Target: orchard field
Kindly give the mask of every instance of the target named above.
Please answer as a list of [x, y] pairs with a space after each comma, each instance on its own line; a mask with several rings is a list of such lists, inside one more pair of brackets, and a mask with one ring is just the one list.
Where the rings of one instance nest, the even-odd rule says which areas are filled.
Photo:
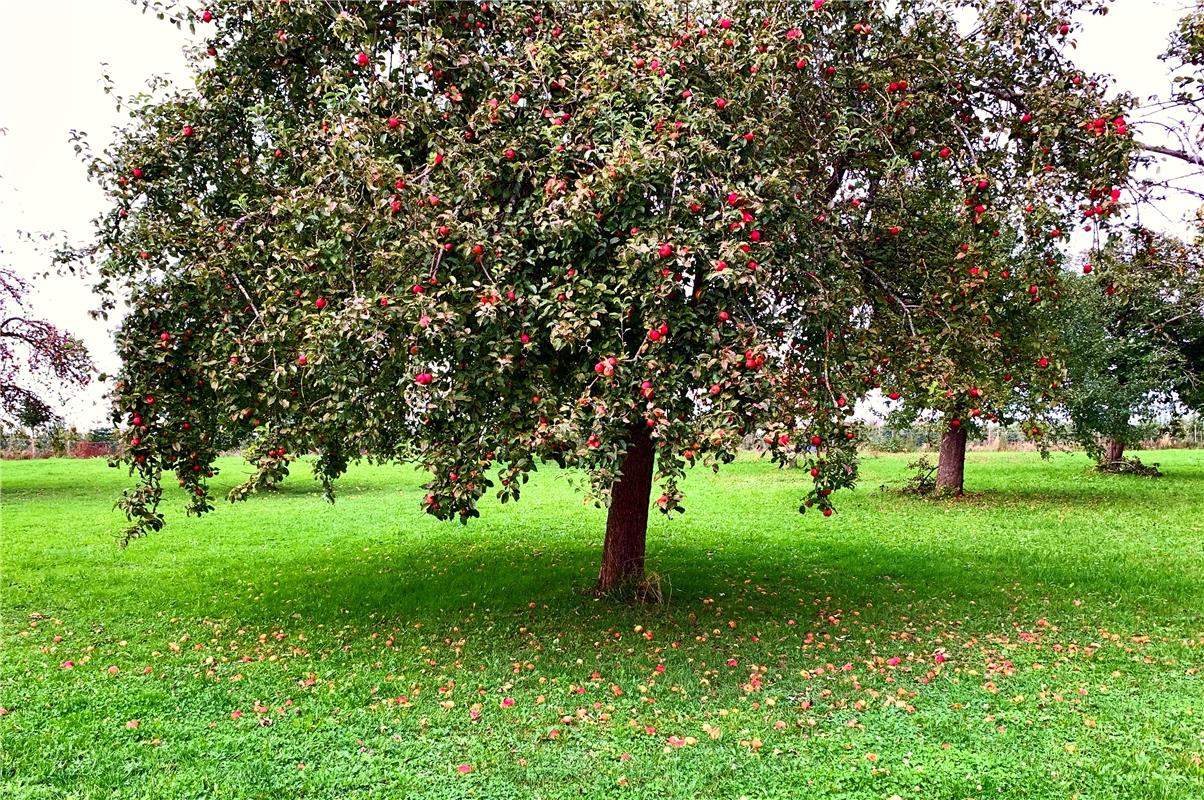
[[[3, 464], [3, 641], [0, 677], [3, 796], [14, 798], [157, 797], [806, 798], [1199, 798], [1204, 794], [1204, 458], [1199, 450], [1141, 454], [1165, 468], [1162, 479], [1096, 475], [1081, 454], [971, 453], [967, 469], [968, 497], [954, 501], [908, 499], [878, 487], [902, 483], [908, 455], [867, 458], [860, 490], [841, 494], [833, 517], [795, 513], [807, 478], [749, 458], [714, 476], [697, 469], [685, 484], [687, 514], [669, 521], [655, 514], [649, 531], [649, 570], [665, 595], [662, 604], [638, 606], [592, 598], [605, 512], [581, 504], [571, 473], [541, 470], [518, 505], [487, 504], [467, 531], [421, 513], [422, 476], [408, 467], [352, 467], [334, 507], [324, 503], [304, 461], [281, 490], [194, 520], [177, 514], [165, 530], [122, 551], [114, 544], [122, 515], [109, 509], [127, 478], [98, 460]], [[214, 484], [224, 493], [246, 466], [228, 458]]]

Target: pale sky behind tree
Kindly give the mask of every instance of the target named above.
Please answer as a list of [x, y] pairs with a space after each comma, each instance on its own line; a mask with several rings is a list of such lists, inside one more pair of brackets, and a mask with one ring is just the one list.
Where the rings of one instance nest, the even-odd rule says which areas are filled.
[[[0, 26], [0, 207], [0, 262], [29, 277], [50, 269], [50, 253], [21, 239], [18, 232], [62, 234], [68, 242], [82, 243], [90, 235], [92, 218], [103, 209], [102, 194], [89, 180], [68, 139], [71, 129], [86, 131], [96, 153], [111, 142], [112, 128], [128, 119], [116, 110], [114, 99], [103, 91], [102, 72], [110, 75], [117, 93], [126, 97], [143, 89], [151, 75], [166, 75], [182, 85], [191, 85], [190, 73], [182, 52], [191, 36], [125, 0], [9, 0], [3, 3], [3, 22]], [[1117, 89], [1145, 98], [1168, 90], [1167, 67], [1157, 58], [1166, 48], [1167, 38], [1190, 4], [1184, 0], [1114, 0], [1108, 16], [1084, 18], [1085, 28], [1072, 36], [1078, 44], [1075, 60], [1083, 70], [1115, 75]], [[116, 319], [105, 322], [90, 319], [88, 312], [97, 306], [91, 279], [54, 275], [36, 282], [28, 310], [84, 338], [100, 371], [111, 373], [119, 367], [111, 338]], [[107, 424], [106, 384], [95, 383], [62, 408], [66, 420], [82, 430]], [[1150, 228], [1185, 234], [1199, 203], [1181, 195], [1142, 211], [1141, 221]], [[1194, 174], [1199, 171], [1165, 158], [1161, 166], [1166, 176]], [[1155, 143], [1169, 143], [1154, 128], [1139, 128], [1139, 138]], [[1080, 248], [1090, 241], [1081, 231], [1071, 247]], [[1197, 191], [1204, 191], [1204, 180], [1197, 175], [1190, 180]]]

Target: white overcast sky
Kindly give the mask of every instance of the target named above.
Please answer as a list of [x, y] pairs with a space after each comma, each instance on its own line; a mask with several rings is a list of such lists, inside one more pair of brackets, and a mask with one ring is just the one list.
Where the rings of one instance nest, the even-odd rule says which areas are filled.
[[[67, 139], [70, 129], [86, 130], [98, 152], [109, 142], [112, 127], [123, 121], [99, 82], [104, 63], [120, 94], [138, 92], [152, 74], [168, 75], [179, 81], [191, 81], [181, 52], [189, 36], [125, 0], [7, 0], [0, 25], [0, 127], [8, 131], [0, 139], [0, 259], [27, 276], [47, 270], [48, 257], [18, 240], [17, 232], [64, 232], [70, 240], [79, 241], [88, 235], [90, 219], [101, 209], [101, 194], [88, 180]], [[1114, 74], [1119, 88], [1143, 97], [1167, 90], [1166, 71], [1156, 57], [1164, 50], [1167, 37], [1188, 4], [1183, 0], [1115, 0], [1107, 17], [1085, 19], [1086, 27], [1078, 36], [1077, 62], [1086, 70]], [[112, 372], [118, 366], [111, 341], [111, 325], [91, 320], [86, 312], [95, 307], [89, 281], [62, 277], [39, 281], [29, 304], [33, 312], [83, 337], [101, 370]], [[82, 428], [105, 423], [104, 385], [95, 385], [71, 402], [64, 416]], [[1181, 198], [1143, 216], [1147, 226], [1175, 230], [1196, 205]], [[1181, 166], [1169, 164], [1166, 169], [1183, 171]]]

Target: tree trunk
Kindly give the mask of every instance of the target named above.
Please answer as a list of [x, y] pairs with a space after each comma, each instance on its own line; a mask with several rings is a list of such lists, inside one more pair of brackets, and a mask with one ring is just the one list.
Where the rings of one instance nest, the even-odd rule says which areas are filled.
[[631, 444], [622, 464], [620, 479], [614, 484], [608, 515], [601, 566], [594, 593], [601, 595], [625, 584], [637, 584], [643, 579], [647, 528], [654, 459], [653, 443], [646, 426], [633, 429]]
[[1103, 463], [1105, 466], [1121, 462], [1126, 444], [1122, 441], [1114, 439], [1106, 439], [1104, 445]]
[[30, 459], [37, 459], [36, 442], [36, 429], [31, 427], [29, 437], [29, 455]]
[[967, 437], [967, 430], [960, 428], [947, 428], [942, 437], [940, 448], [936, 484], [936, 490], [938, 494], [962, 495], [964, 486], [964, 472]]

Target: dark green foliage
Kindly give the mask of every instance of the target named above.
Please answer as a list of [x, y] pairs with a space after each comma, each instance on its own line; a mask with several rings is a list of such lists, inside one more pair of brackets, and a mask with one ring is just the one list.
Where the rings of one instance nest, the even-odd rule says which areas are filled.
[[[1098, 4], [1067, 0], [1019, 9], [995, 2], [835, 3], [736, 0], [693, 3], [256, 3], [222, 0], [198, 26], [206, 39], [195, 60], [197, 90], [137, 103], [115, 146], [89, 165], [112, 203], [97, 225], [101, 290], [132, 305], [117, 339], [124, 365], [116, 387], [114, 420], [128, 427], [128, 466], [149, 488], [128, 507], [135, 524], [154, 517], [160, 471], [174, 471], [196, 514], [213, 508], [208, 483], [220, 440], [256, 436], [288, 453], [318, 451], [317, 473], [327, 489], [352, 461], [414, 457], [432, 471], [423, 506], [438, 518], [471, 519], [487, 490], [513, 500], [538, 463], [584, 467], [593, 499], [605, 504], [636, 425], [655, 435], [661, 512], [682, 508], [677, 482], [690, 464], [726, 464], [746, 435], [756, 434], [783, 463], [802, 457], [816, 472], [805, 502], [829, 512], [833, 493], [855, 479], [853, 402], [878, 382], [892, 353], [917, 353], [937, 363], [973, 351], [994, 368], [1024, 337], [997, 338], [993, 318], [1030, 303], [1020, 279], [963, 278], [965, 264], [998, 261], [1000, 251], [1022, 250], [1026, 282], [1048, 276], [1057, 243], [1088, 200], [1111, 212], [1107, 193], [1126, 166], [1131, 140], [1096, 79], [1076, 71], [1066, 56], [1073, 15]], [[888, 310], [902, 293], [922, 317], [915, 340], [900, 335], [908, 315]]]
[[1091, 257], [1093, 270], [1070, 281], [1069, 299], [1063, 319], [1063, 337], [1070, 379], [1066, 401], [1076, 440], [1098, 459], [1108, 460], [1105, 451], [1109, 442], [1131, 447], [1157, 429], [1157, 416], [1172, 413], [1182, 405], [1196, 409], [1204, 407], [1204, 267], [1199, 248], [1144, 229], [1114, 238]]

